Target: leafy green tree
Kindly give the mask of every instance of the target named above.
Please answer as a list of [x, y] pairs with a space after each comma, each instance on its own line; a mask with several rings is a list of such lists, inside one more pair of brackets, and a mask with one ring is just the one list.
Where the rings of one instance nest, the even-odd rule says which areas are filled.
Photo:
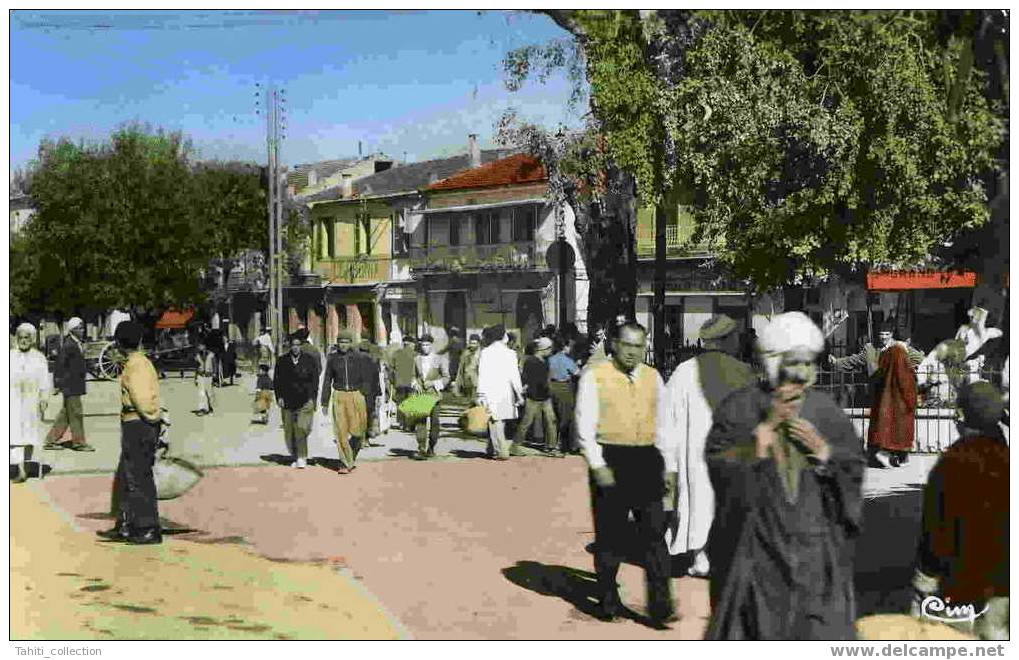
[[20, 280], [12, 290], [12, 309], [66, 315], [117, 307], [159, 308], [196, 302], [203, 298], [199, 275], [212, 259], [228, 257], [245, 248], [258, 248], [264, 245], [265, 196], [260, 186], [257, 168], [234, 163], [195, 163], [193, 149], [183, 135], [128, 124], [102, 143], [74, 143], [66, 139], [42, 144], [31, 177], [32, 195], [37, 211], [12, 247], [12, 277]]
[[692, 241], [706, 241], [727, 269], [761, 289], [834, 273], [848, 274], [871, 267], [930, 267], [936, 247], [988, 221], [986, 179], [1003, 139], [1002, 103], [983, 68], [973, 66], [972, 43], [965, 22], [946, 23], [943, 11], [615, 11], [557, 10], [546, 12], [573, 36], [573, 43], [530, 47], [507, 58], [508, 82], [512, 88], [534, 73], [574, 60], [584, 63], [594, 132], [605, 142], [607, 160], [634, 177], [641, 202], [653, 205], [681, 196], [689, 199], [699, 227]]

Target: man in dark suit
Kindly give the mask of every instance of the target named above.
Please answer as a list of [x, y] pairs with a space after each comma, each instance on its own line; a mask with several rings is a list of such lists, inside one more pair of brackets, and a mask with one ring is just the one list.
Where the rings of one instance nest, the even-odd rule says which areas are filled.
[[[84, 321], [77, 317], [73, 317], [67, 322], [68, 333], [64, 340], [55, 366], [54, 375], [55, 384], [63, 396], [63, 404], [48, 435], [44, 449], [53, 450], [61, 450], [66, 446], [76, 451], [92, 452], [96, 450], [86, 442], [84, 427], [82, 399], [86, 392], [86, 367], [82, 342], [85, 335]], [[68, 445], [62, 443], [62, 438], [69, 427], [72, 436]]]

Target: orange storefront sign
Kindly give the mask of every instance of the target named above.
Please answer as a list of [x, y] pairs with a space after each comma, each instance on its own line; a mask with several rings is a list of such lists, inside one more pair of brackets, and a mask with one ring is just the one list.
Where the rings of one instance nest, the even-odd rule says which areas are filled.
[[186, 310], [169, 310], [165, 311], [155, 325], [156, 329], [164, 329], [185, 328], [187, 324], [193, 317], [195, 313], [195, 309], [188, 309]]
[[886, 291], [953, 288], [974, 288], [977, 283], [977, 274], [973, 272], [900, 272], [876, 272], [868, 273], [866, 277], [867, 290], [876, 291]]

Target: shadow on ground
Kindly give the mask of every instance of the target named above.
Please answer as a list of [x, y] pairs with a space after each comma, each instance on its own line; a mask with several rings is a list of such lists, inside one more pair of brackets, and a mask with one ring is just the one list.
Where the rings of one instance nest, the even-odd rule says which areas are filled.
[[[533, 561], [519, 561], [514, 566], [502, 569], [503, 575], [512, 583], [541, 595], [559, 598], [569, 603], [578, 611], [593, 618], [600, 618], [598, 603], [599, 593], [595, 574], [591, 572], [559, 565], [548, 565]], [[618, 618], [631, 620], [645, 626], [655, 627], [654, 623], [646, 616], [634, 611], [623, 605], [619, 613]]]
[[591, 572], [559, 565], [548, 565], [533, 561], [518, 561], [515, 565], [501, 570], [502, 574], [513, 584], [545, 596], [551, 596], [563, 599], [588, 616], [597, 617], [598, 591], [595, 574]]
[[908, 490], [901, 490], [865, 500], [863, 514], [863, 531], [857, 542], [854, 575], [857, 598], [857, 616], [877, 614], [908, 612], [912, 596], [911, 582], [916, 549], [921, 528], [923, 484], [910, 484]]

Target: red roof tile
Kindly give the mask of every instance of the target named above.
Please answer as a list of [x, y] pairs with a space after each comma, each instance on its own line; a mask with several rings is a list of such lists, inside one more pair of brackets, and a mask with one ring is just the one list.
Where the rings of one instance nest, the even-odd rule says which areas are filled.
[[429, 186], [427, 190], [446, 190], [471, 189], [498, 186], [541, 182], [547, 179], [545, 169], [536, 158], [523, 154], [516, 154], [449, 177]]

